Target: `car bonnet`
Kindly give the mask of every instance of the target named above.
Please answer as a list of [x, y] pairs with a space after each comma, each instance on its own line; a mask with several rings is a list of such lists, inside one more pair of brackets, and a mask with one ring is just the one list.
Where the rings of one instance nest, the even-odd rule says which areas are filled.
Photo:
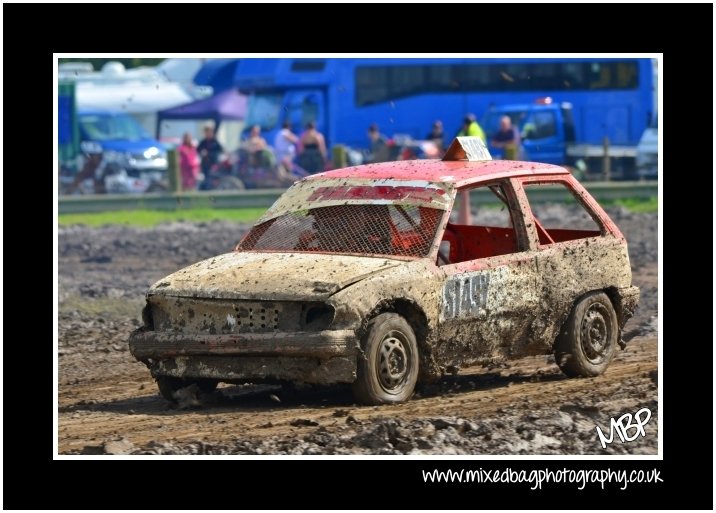
[[404, 263], [398, 259], [307, 253], [284, 253], [232, 252], [204, 260], [176, 272], [155, 283], [148, 292], [149, 296], [157, 294], [181, 297], [228, 299], [274, 300], [325, 299], [351, 284]]

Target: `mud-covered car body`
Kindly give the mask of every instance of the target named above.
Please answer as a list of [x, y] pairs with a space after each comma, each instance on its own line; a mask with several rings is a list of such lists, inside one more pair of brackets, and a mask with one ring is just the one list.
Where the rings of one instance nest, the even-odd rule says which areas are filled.
[[[375, 317], [390, 313], [408, 322], [418, 351], [407, 350], [408, 340], [400, 337], [400, 330], [386, 334], [376, 356], [377, 371], [388, 385], [404, 378], [408, 358], [415, 359], [420, 379], [440, 376], [445, 369], [498, 358], [550, 353], [575, 304], [583, 295], [600, 291], [608, 296], [616, 315], [619, 333], [638, 303], [638, 289], [632, 286], [626, 240], [605, 212], [568, 171], [553, 165], [514, 161], [464, 160], [403, 161], [365, 165], [310, 176], [294, 184], [265, 214], [232, 252], [199, 262], [157, 281], [148, 291], [143, 326], [129, 337], [131, 353], [149, 366], [154, 377], [240, 382], [273, 380], [320, 384], [351, 383], [360, 378], [360, 362], [368, 359], [365, 342]], [[563, 185], [594, 220], [598, 230], [544, 229], [533, 215], [524, 186], [543, 183]], [[509, 227], [474, 226], [450, 220], [455, 205], [475, 188], [492, 192], [506, 207], [511, 220]], [[588, 329], [598, 335], [609, 315], [600, 321], [591, 314]]]

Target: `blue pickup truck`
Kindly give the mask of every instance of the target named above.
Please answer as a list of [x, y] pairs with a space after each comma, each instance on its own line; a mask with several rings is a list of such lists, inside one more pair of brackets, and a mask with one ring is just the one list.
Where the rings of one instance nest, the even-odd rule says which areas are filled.
[[139, 123], [128, 114], [122, 112], [100, 111], [78, 111], [78, 118], [81, 141], [92, 141], [100, 144], [103, 150], [103, 157], [105, 161], [115, 163], [126, 170], [130, 176], [139, 176], [148, 172], [157, 172], [164, 173], [167, 169], [167, 163], [166, 150], [160, 142], [148, 135]]
[[[63, 194], [86, 193], [140, 193], [165, 190], [168, 166], [166, 149], [163, 144], [151, 137], [133, 117], [123, 112], [88, 110], [75, 111], [70, 102], [60, 102], [60, 185]], [[91, 148], [93, 154], [102, 156], [99, 163], [92, 163], [89, 153], [81, 148]]]
[[[149, 135], [131, 115], [123, 111], [80, 108], [77, 104], [75, 81], [70, 80], [60, 80], [58, 87], [58, 147], [60, 192], [65, 193], [121, 193], [130, 192], [141, 193], [165, 188], [168, 166], [166, 149], [164, 145]], [[101, 154], [101, 161], [97, 161], [86, 152], [91, 147], [94, 155]]]
[[530, 104], [515, 104], [492, 106], [485, 115], [482, 126], [486, 134], [489, 149], [494, 158], [502, 158], [503, 150], [492, 145], [490, 141], [499, 128], [500, 120], [503, 116], [509, 116], [513, 126], [518, 129], [521, 139], [521, 153], [519, 159], [580, 168], [590, 174], [601, 175], [605, 150], [604, 137], [608, 137], [608, 148], [612, 178], [632, 179], [636, 177], [636, 144], [642, 132], [630, 134], [623, 124], [612, 126], [605, 120], [601, 131], [593, 129], [591, 134], [584, 133], [588, 125], [573, 108], [572, 104], [565, 102], [557, 103], [548, 98], [541, 98]]

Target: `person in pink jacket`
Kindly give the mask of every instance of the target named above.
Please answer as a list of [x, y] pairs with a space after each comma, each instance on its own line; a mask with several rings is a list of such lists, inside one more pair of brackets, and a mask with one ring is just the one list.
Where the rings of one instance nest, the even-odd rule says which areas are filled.
[[191, 134], [188, 132], [183, 135], [182, 144], [178, 147], [179, 161], [182, 183], [182, 190], [196, 190], [198, 177], [200, 169], [200, 159], [192, 138]]

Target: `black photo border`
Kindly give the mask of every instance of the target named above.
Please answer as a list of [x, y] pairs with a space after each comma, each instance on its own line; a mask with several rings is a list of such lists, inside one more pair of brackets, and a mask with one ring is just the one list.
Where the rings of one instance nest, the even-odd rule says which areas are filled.
[[[697, 302], [678, 299], [704, 282], [704, 244], [686, 240], [678, 227], [707, 224], [705, 201], [699, 193], [712, 182], [711, 145], [705, 140], [711, 126], [713, 6], [654, 4], [341, 4], [8, 4], [4, 4], [4, 242], [4, 395], [3, 407], [4, 509], [415, 509], [618, 509], [712, 508], [712, 474], [695, 469], [699, 458], [712, 458], [712, 412], [691, 412], [684, 397], [710, 405], [713, 369], [697, 363], [712, 361], [712, 339], [694, 319], [713, 318]], [[51, 268], [53, 182], [52, 69], [54, 52], [122, 53], [205, 52], [284, 52], [299, 53], [386, 52], [664, 53], [663, 137], [664, 175], [663, 307], [668, 313], [664, 320], [663, 461], [623, 460], [231, 460], [53, 461], [52, 345]], [[527, 484], [424, 484], [421, 469], [492, 469], [659, 469], [663, 482], [656, 485], [630, 485], [624, 492], [616, 487], [554, 485], [532, 492]], [[678, 9], [689, 16], [689, 38], [679, 38], [669, 33], [670, 15]], [[266, 25], [265, 38], [247, 35], [244, 28], [257, 22]], [[694, 54], [703, 65], [693, 66]]]

